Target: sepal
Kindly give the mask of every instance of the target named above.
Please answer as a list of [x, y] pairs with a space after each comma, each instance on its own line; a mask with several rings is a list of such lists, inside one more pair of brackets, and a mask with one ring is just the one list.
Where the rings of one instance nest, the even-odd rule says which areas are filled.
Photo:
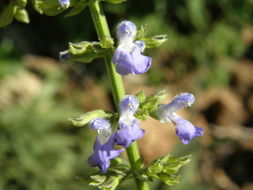
[[165, 99], [167, 95], [166, 95], [165, 91], [161, 91], [157, 93], [156, 93], [145, 98], [145, 94], [140, 92], [141, 93], [137, 94], [137, 98], [139, 98], [141, 99], [139, 108], [135, 114], [135, 117], [139, 119], [140, 120], [146, 120], [147, 117], [150, 116], [154, 117], [156, 120], [155, 114], [153, 114], [158, 107], [159, 104]]
[[69, 119], [72, 123], [74, 126], [79, 127], [83, 126], [87, 124], [92, 120], [96, 118], [109, 118], [113, 116], [112, 114], [104, 111], [105, 110], [97, 109], [99, 110], [95, 110], [88, 112], [87, 112], [81, 115], [69, 118]]
[[147, 25], [142, 25], [138, 31], [137, 30], [136, 40], [140, 40], [144, 42], [145, 43], [145, 47], [148, 48], [153, 48], [157, 47], [161, 45], [166, 41], [167, 41], [167, 35], [157, 35], [150, 37], [146, 37], [147, 29]]
[[167, 35], [156, 35], [151, 37], [139, 39], [145, 42], [146, 48], [153, 48], [157, 47], [161, 45], [165, 42], [167, 41]]

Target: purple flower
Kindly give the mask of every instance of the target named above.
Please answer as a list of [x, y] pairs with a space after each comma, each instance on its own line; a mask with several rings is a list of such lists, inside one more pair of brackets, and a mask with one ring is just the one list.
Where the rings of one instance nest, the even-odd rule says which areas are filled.
[[142, 41], [137, 41], [133, 42], [134, 39], [136, 34], [136, 28], [135, 24], [129, 21], [123, 21], [118, 25], [117, 30], [117, 36], [119, 41], [119, 45], [116, 50], [113, 56], [112, 61], [116, 65], [116, 69], [119, 74], [123, 75], [127, 75], [131, 73], [134, 75], [137, 74], [142, 74], [148, 71], [149, 68], [151, 67], [152, 59], [149, 57], [142, 55], [141, 52], [143, 52], [145, 48], [145, 43]]
[[136, 96], [132, 95], [126, 95], [120, 102], [119, 106], [120, 110], [120, 114], [125, 114], [123, 113], [129, 112], [133, 114], [136, 112], [139, 107], [139, 102]]
[[112, 134], [111, 124], [106, 120], [102, 118], [98, 118], [91, 120], [90, 124], [90, 128], [97, 131], [98, 135], [98, 138], [101, 143], [105, 143], [110, 137]]
[[195, 137], [202, 136], [203, 134], [203, 129], [199, 127], [197, 127], [193, 125], [188, 121], [179, 116], [179, 115], [175, 114], [176, 111], [185, 107], [191, 106], [191, 105], [195, 100], [194, 96], [192, 94], [188, 93], [183, 93], [174, 97], [174, 98], [170, 103], [163, 105], [159, 106], [159, 107], [156, 112], [156, 113], [158, 117], [162, 123], [171, 122], [176, 126], [176, 135], [179, 137], [183, 144], [188, 144], [191, 140], [191, 139]]
[[142, 129], [140, 129], [140, 121], [136, 119], [135, 118], [132, 122], [132, 124], [130, 125], [126, 123], [121, 121], [120, 119], [119, 124], [119, 128], [120, 128], [115, 134], [115, 140], [116, 144], [120, 145], [126, 148], [130, 146], [132, 142], [140, 138], [144, 135], [144, 130]]
[[59, 4], [60, 4], [62, 8], [68, 8], [70, 5], [70, 0], [59, 0]]
[[140, 121], [134, 117], [134, 113], [138, 110], [139, 106], [139, 102], [136, 96], [132, 95], [126, 95], [120, 102], [119, 106], [120, 110], [120, 118], [118, 123], [119, 125], [119, 129], [115, 134], [115, 143], [124, 147], [128, 147], [130, 146], [132, 142], [140, 138], [144, 135], [144, 130], [140, 128]]
[[97, 119], [93, 119], [90, 123], [90, 128], [97, 131], [98, 135], [95, 142], [94, 147], [94, 152], [88, 159], [88, 163], [93, 167], [99, 167], [102, 172], [105, 173], [107, 169], [110, 165], [110, 160], [116, 157], [122, 152], [125, 150], [121, 149], [113, 149], [115, 143], [114, 138], [115, 138], [114, 134], [112, 134], [111, 124], [106, 120], [102, 118], [95, 118]]
[[113, 149], [114, 143], [114, 135], [111, 135], [107, 142], [105, 144], [101, 144], [101, 143], [97, 137], [94, 146], [94, 153], [88, 158], [88, 162], [90, 166], [95, 167], [99, 167], [99, 169], [103, 172], [101, 173], [105, 173], [110, 165], [110, 160], [118, 156], [119, 156], [120, 153], [124, 151], [124, 149]]
[[203, 129], [199, 127], [193, 125], [193, 124], [179, 116], [175, 114], [172, 114], [170, 117], [171, 121], [173, 122], [176, 127], [176, 135], [179, 137], [183, 144], [188, 144], [191, 140], [191, 139], [196, 137], [204, 135], [203, 134]]
[[129, 21], [123, 21], [119, 23], [117, 27], [117, 37], [120, 42], [125, 41], [133, 41], [134, 37], [135, 39], [136, 33], [137, 31], [136, 26], [133, 22]]

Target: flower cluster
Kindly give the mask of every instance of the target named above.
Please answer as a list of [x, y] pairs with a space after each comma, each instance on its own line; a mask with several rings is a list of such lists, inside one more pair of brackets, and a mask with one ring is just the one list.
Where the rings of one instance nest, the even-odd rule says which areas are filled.
[[112, 132], [112, 128], [110, 122], [102, 118], [98, 118], [94, 119], [90, 122], [90, 128], [97, 131], [98, 135], [95, 142], [94, 147], [94, 153], [89, 157], [88, 162], [90, 166], [95, 167], [99, 167], [102, 172], [105, 173], [110, 165], [110, 160], [118, 156], [125, 149], [114, 149], [114, 144], [120, 145], [126, 148], [130, 146], [132, 142], [140, 138], [144, 135], [144, 130], [140, 128], [140, 124], [139, 120], [134, 117], [134, 114], [139, 107], [139, 103], [137, 98], [133, 95], [129, 95], [124, 97], [121, 101], [119, 106], [120, 108], [120, 118], [118, 124], [120, 129], [113, 133]]
[[137, 40], [139, 41], [134, 41], [134, 39], [136, 35], [137, 30], [135, 24], [129, 21], [123, 21], [121, 22], [120, 22], [117, 28], [117, 36], [119, 43], [119, 44], [113, 56], [112, 61], [116, 65], [116, 69], [119, 74], [123, 75], [134, 74], [132, 75], [138, 74], [142, 74], [148, 71], [148, 70], [151, 66], [152, 60], [150, 57], [145, 56], [141, 54], [144, 50], [145, 48], [145, 44], [143, 41]]
[[[131, 143], [140, 138], [145, 134], [144, 130], [140, 128], [140, 121], [135, 116], [136, 111], [140, 108], [138, 97], [132, 95], [127, 95], [119, 102], [119, 110], [120, 116], [117, 124], [119, 128], [114, 132], [112, 132], [111, 123], [103, 118], [97, 118], [90, 121], [90, 128], [97, 131], [98, 135], [94, 145], [94, 153], [89, 157], [88, 162], [93, 167], [99, 167], [102, 172], [105, 173], [110, 165], [110, 160], [118, 156], [125, 149], [114, 149], [114, 144], [119, 145], [125, 148], [129, 147]], [[116, 67], [117, 72], [122, 75], [134, 74], [141, 74], [146, 72], [151, 66], [152, 58], [142, 55], [142, 54], [145, 49], [145, 43], [139, 40], [134, 41], [137, 32], [135, 24], [129, 21], [122, 21], [117, 28], [117, 36], [119, 44], [113, 56], [112, 60]], [[194, 125], [177, 114], [175, 112], [181, 109], [192, 105], [195, 100], [194, 94], [187, 93], [183, 93], [174, 97], [172, 101], [167, 104], [160, 105], [153, 113], [159, 118], [160, 122], [165, 123], [170, 122], [174, 124], [175, 126], [176, 135], [179, 137], [183, 144], [187, 144], [194, 138], [203, 135], [203, 129]], [[65, 53], [61, 56], [64, 57]]]

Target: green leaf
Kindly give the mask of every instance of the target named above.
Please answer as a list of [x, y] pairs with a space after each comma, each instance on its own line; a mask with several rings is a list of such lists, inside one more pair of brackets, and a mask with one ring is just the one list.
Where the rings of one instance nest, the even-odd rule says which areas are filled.
[[124, 176], [117, 175], [119, 176], [109, 176], [109, 178], [102, 184], [98, 186], [101, 190], [112, 190], [116, 189], [116, 188], [119, 184], [119, 183], [123, 177]]
[[141, 158], [140, 158], [136, 161], [135, 165], [135, 169], [138, 170], [142, 168], [143, 168], [144, 164], [144, 160]]
[[28, 12], [23, 8], [19, 9], [21, 8], [18, 8], [15, 14], [15, 19], [16, 19], [21, 22], [29, 24], [28, 23], [30, 22], [28, 14]]
[[116, 188], [119, 184], [121, 180], [124, 177], [121, 175], [113, 175], [109, 176], [101, 175], [95, 175], [91, 176], [92, 181], [88, 184], [92, 186], [96, 186], [100, 189], [103, 190], [112, 190], [116, 189]]
[[0, 12], [0, 27], [6, 26], [6, 25], [10, 24], [13, 20], [14, 15], [16, 11], [17, 7], [14, 3], [15, 2], [10, 2], [12, 3], [9, 3], [7, 7], [6, 6], [2, 12], [1, 14]]
[[78, 116], [69, 118], [69, 119], [72, 123], [73, 125], [78, 127], [83, 126], [89, 123], [92, 119], [99, 118], [108, 118], [112, 117], [112, 114], [104, 111], [105, 110], [97, 109], [99, 110], [94, 110], [83, 114]]
[[16, 0], [17, 5], [23, 8], [26, 6], [27, 2], [27, 0]]
[[128, 0], [102, 0], [100, 1], [104, 1], [114, 4], [118, 4], [126, 1]]
[[139, 28], [141, 29], [138, 29], [136, 36], [136, 40], [140, 40], [140, 39], [144, 38], [145, 34], [146, 36], [147, 30], [147, 25], [143, 25]]
[[84, 0], [81, 1], [75, 4], [71, 10], [65, 15], [65, 17], [69, 17], [74, 16], [78, 14], [84, 10], [84, 8], [89, 4]]
[[137, 99], [138, 97], [139, 103], [143, 103], [144, 102], [146, 97], [144, 91], [141, 91], [137, 94], [136, 95]]
[[161, 173], [163, 169], [163, 166], [161, 162], [161, 159], [158, 159], [154, 161], [146, 168], [147, 175], [153, 177], [155, 177], [156, 179], [157, 175], [157, 174]]
[[[139, 108], [135, 114], [135, 118], [136, 117], [141, 120], [147, 120], [145, 119], [149, 116], [155, 117], [153, 118], [157, 119], [154, 113], [156, 109], [157, 109], [159, 104], [165, 99], [167, 95], [166, 95], [165, 91], [161, 91], [159, 92], [154, 94], [150, 96], [149, 96], [143, 100], [142, 101]], [[139, 94], [140, 97], [141, 95], [143, 99], [143, 95]]]
[[167, 41], [167, 35], [156, 35], [156, 36], [145, 38], [141, 38], [140, 40], [144, 41], [146, 46], [146, 48], [152, 48], [157, 47], [161, 45], [166, 41]]
[[107, 177], [103, 175], [92, 175], [91, 178], [92, 180], [89, 184], [89, 185], [94, 186], [98, 186], [103, 183], [105, 182]]
[[150, 163], [146, 168], [142, 174], [142, 175], [146, 176], [145, 175], [149, 176], [150, 180], [154, 178], [157, 179], [157, 178], [162, 180], [162, 181], [168, 185], [173, 185], [179, 183], [179, 178], [181, 177], [177, 174], [180, 168], [185, 165], [188, 164], [191, 159], [191, 155], [189, 155], [178, 157], [174, 157], [168, 154], [168, 155], [165, 156], [157, 159]]
[[59, 14], [65, 10], [65, 8], [63, 8], [59, 5], [59, 1], [57, 0], [37, 0], [37, 1], [35, 4], [34, 2], [32, 3], [36, 5], [37, 9], [35, 10], [39, 10], [40, 14], [42, 12], [47, 15], [50, 16], [54, 16], [58, 14]]
[[67, 59], [69, 61], [77, 61], [85, 63], [89, 63], [90, 62], [94, 59], [104, 57], [106, 50], [103, 48], [101, 46], [99, 42], [94, 42], [82, 41], [84, 42], [74, 43], [69, 42], [69, 50], [66, 50], [61, 53], [67, 55], [69, 52], [70, 54]]
[[169, 175], [164, 173], [160, 173], [159, 175], [158, 173], [159, 178], [166, 184], [171, 186], [172, 185], [178, 184], [179, 182], [180, 176], [174, 175]]
[[100, 42], [101, 47], [104, 48], [113, 48], [114, 43], [113, 39], [109, 36], [104, 36]]

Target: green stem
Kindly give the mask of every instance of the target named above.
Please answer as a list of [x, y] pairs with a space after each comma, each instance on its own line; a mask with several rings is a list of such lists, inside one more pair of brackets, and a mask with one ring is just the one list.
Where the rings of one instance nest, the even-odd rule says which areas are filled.
[[[111, 83], [112, 92], [115, 105], [118, 110], [118, 105], [121, 99], [125, 96], [125, 92], [121, 76], [116, 72], [115, 66], [111, 61], [113, 53], [113, 49], [108, 49], [108, 51], [105, 57], [105, 59], [106, 67], [110, 83]], [[89, 6], [93, 21], [94, 22], [97, 33], [99, 40], [103, 39], [105, 37], [111, 37], [110, 33], [106, 18], [100, 5], [99, 0], [94, 0]], [[139, 158], [140, 160], [140, 155], [137, 143], [133, 142], [129, 148], [127, 148], [127, 153], [130, 163], [133, 168], [136, 168], [136, 162]], [[135, 179], [137, 184], [138, 190], [149, 190], [149, 187], [147, 183], [137, 178]]]

